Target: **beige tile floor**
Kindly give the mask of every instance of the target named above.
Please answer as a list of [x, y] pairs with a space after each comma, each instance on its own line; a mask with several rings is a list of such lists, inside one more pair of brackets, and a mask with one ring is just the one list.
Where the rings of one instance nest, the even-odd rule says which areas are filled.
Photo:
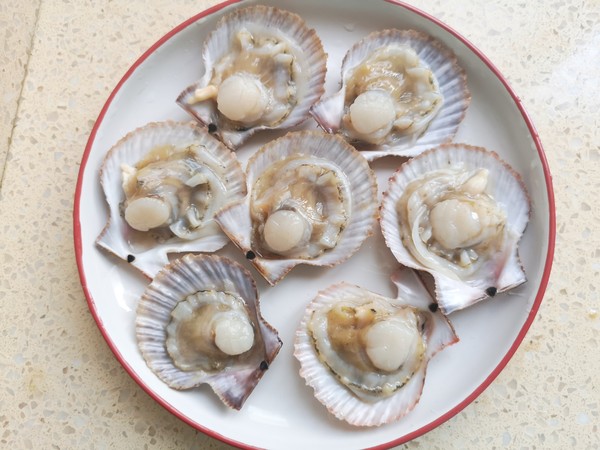
[[[175, 25], [215, 2], [211, 0], [144, 0], [87, 2], [71, 0], [5, 0], [0, 3], [0, 163], [2, 178], [0, 199], [0, 448], [230, 448], [188, 427], [152, 401], [125, 373], [103, 340], [87, 308], [73, 255], [72, 222], [73, 197], [80, 159], [91, 128], [107, 96], [134, 59]], [[554, 178], [558, 230], [554, 269], [542, 307], [524, 342], [501, 375], [476, 401], [444, 425], [401, 448], [570, 448], [600, 448], [600, 304], [598, 285], [600, 267], [599, 210], [596, 206], [600, 184], [600, 3], [587, 0], [524, 1], [512, 0], [459, 0], [454, 2], [411, 0], [412, 4], [442, 19], [472, 41], [501, 69], [523, 101], [541, 136]]]

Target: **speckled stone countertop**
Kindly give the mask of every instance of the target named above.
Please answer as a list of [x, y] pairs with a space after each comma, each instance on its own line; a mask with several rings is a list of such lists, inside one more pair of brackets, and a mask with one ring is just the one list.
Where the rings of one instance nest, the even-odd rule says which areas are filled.
[[[0, 205], [0, 448], [231, 448], [184, 424], [152, 400], [122, 369], [103, 339], [89, 311], [79, 281], [74, 255], [72, 220], [73, 199], [80, 160], [93, 123], [112, 89], [139, 55], [174, 26], [216, 2], [203, 0], [144, 0], [80, 2], [71, 0], [0, 1], [0, 167], [2, 171]], [[452, 448], [600, 448], [600, 304], [598, 283], [600, 267], [599, 208], [594, 207], [600, 191], [600, 3], [586, 0], [523, 1], [511, 0], [460, 0], [452, 2], [415, 0], [409, 2], [449, 24], [482, 50], [509, 80], [537, 127], [553, 174], [556, 202], [557, 236], [554, 269], [541, 308], [521, 347], [491, 386], [461, 413], [431, 432], [401, 447], [405, 448], [447, 449]]]

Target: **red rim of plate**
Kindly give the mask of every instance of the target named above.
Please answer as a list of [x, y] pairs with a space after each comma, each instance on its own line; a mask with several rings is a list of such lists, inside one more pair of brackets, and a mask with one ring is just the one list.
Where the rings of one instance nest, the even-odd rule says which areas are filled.
[[[543, 274], [538, 291], [528, 317], [510, 349], [497, 366], [481, 384], [468, 396], [453, 408], [428, 424], [395, 440], [369, 448], [371, 449], [386, 449], [412, 440], [434, 429], [457, 414], [473, 401], [486, 389], [505, 367], [520, 345], [532, 323], [541, 304], [548, 282], [553, 261], [556, 229], [554, 194], [552, 184], [552, 179], [545, 154], [538, 134], [520, 99], [511, 88], [508, 82], [496, 67], [478, 48], [449, 26], [427, 13], [397, 0], [384, 0], [387, 2], [401, 7], [426, 19], [448, 32], [464, 44], [487, 66], [503, 85], [512, 98], [521, 113], [536, 147], [543, 169], [548, 198], [549, 216], [549, 224], [548, 249]], [[74, 223], [74, 245], [80, 280], [91, 312], [103, 336], [114, 355], [135, 382], [163, 407], [176, 417], [207, 435], [226, 443], [241, 448], [250, 449], [256, 448], [228, 438], [190, 419], [149, 388], [122, 356], [110, 338], [96, 309], [95, 303], [88, 289], [83, 266], [80, 215], [80, 206], [83, 176], [96, 134], [112, 101], [123, 85], [141, 64], [162, 45], [188, 26], [202, 18], [215, 13], [228, 6], [238, 3], [244, 0], [228, 0], [203, 11], [180, 24], [162, 37], [135, 61], [115, 87], [102, 109], [90, 134], [82, 159], [76, 187], [73, 217]]]

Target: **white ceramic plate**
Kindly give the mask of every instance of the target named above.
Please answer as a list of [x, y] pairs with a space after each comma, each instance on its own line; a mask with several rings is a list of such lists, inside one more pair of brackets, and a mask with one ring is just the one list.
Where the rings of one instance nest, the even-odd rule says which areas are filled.
[[[437, 354], [430, 364], [422, 397], [415, 409], [398, 423], [371, 429], [352, 428], [330, 416], [298, 375], [299, 365], [292, 355], [294, 334], [304, 308], [320, 289], [345, 279], [386, 296], [395, 296], [389, 277], [397, 266], [379, 233], [367, 241], [361, 250], [346, 263], [333, 269], [296, 267], [277, 287], [268, 287], [255, 271], [265, 318], [278, 329], [285, 346], [239, 413], [225, 408], [208, 387], [182, 392], [169, 389], [147, 367], [136, 346], [134, 324], [136, 301], [148, 282], [133, 268], [96, 248], [94, 242], [107, 220], [107, 210], [97, 174], [106, 150], [128, 132], [151, 121], [190, 119], [174, 102], [180, 91], [200, 77], [203, 69], [199, 55], [202, 42], [219, 17], [241, 4], [231, 1], [193, 17], [163, 37], [132, 66], [107, 100], [91, 135], [83, 157], [75, 201], [74, 221], [76, 254], [82, 283], [93, 315], [110, 348], [131, 376], [159, 403], [187, 423], [212, 436], [237, 446], [297, 449], [315, 448], [344, 449], [393, 446], [405, 442], [445, 422], [477, 397], [499, 373], [519, 346], [539, 307], [548, 279], [553, 254], [555, 230], [553, 196], [550, 175], [538, 137], [519, 101], [500, 74], [480, 52], [447, 26], [411, 7], [387, 1], [311, 0], [271, 0], [263, 2], [299, 13], [318, 32], [329, 55], [328, 92], [336, 90], [341, 60], [350, 46], [371, 31], [390, 27], [419, 29], [443, 41], [454, 50], [467, 73], [473, 101], [454, 141], [483, 146], [497, 152], [523, 176], [532, 200], [532, 216], [519, 250], [530, 281], [509, 293], [450, 316], [461, 342]], [[253, 137], [238, 153], [243, 163], [262, 142], [283, 133], [269, 133]], [[385, 181], [400, 161], [392, 157], [374, 163], [383, 191]], [[229, 246], [221, 252], [249, 266], [241, 254]], [[316, 128], [311, 118], [304, 128]]]

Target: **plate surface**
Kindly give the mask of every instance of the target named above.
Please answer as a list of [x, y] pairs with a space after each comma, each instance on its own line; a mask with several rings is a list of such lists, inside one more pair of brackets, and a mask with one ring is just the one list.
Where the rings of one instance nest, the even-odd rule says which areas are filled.
[[[127, 264], [99, 250], [94, 243], [107, 219], [107, 209], [97, 173], [106, 151], [126, 133], [151, 121], [190, 119], [173, 101], [182, 89], [198, 79], [204, 70], [199, 56], [203, 40], [222, 14], [249, 2], [228, 2], [192, 18], [165, 35], [132, 66], [108, 99], [96, 123], [83, 156], [75, 200], [74, 222], [76, 255], [81, 279], [91, 312], [110, 347], [129, 374], [160, 404], [189, 424], [218, 439], [237, 446], [277, 448], [284, 442], [287, 449], [325, 448], [340, 449], [394, 446], [418, 436], [446, 421], [475, 399], [502, 370], [521, 342], [538, 309], [546, 287], [552, 260], [555, 234], [554, 205], [550, 175], [539, 139], [519, 100], [492, 64], [473, 46], [440, 22], [410, 7], [387, 1], [360, 1], [281, 0], [261, 2], [299, 13], [318, 33], [329, 56], [327, 90], [332, 93], [338, 87], [340, 62], [348, 48], [369, 32], [385, 28], [416, 28], [432, 35], [453, 49], [467, 74], [473, 101], [454, 141], [483, 146], [497, 152], [523, 176], [532, 201], [532, 216], [520, 246], [520, 254], [529, 281], [515, 290], [450, 316], [461, 342], [437, 354], [430, 363], [422, 398], [414, 410], [399, 422], [373, 429], [355, 429], [330, 416], [298, 375], [299, 365], [292, 355], [294, 334], [306, 304], [324, 287], [345, 280], [390, 297], [396, 296], [389, 278], [397, 267], [378, 230], [348, 262], [331, 269], [297, 267], [276, 287], [269, 287], [251, 267], [260, 291], [263, 316], [279, 331], [285, 346], [240, 412], [226, 409], [208, 387], [182, 392], [170, 389], [148, 369], [137, 348], [134, 333], [135, 310], [138, 298], [148, 281]], [[390, 156], [373, 164], [380, 183], [380, 194], [386, 187], [386, 180], [401, 161]], [[265, 141], [283, 134], [272, 132], [255, 136], [237, 152], [242, 164]], [[230, 244], [221, 253], [250, 266]], [[317, 128], [311, 118], [302, 128]]]

